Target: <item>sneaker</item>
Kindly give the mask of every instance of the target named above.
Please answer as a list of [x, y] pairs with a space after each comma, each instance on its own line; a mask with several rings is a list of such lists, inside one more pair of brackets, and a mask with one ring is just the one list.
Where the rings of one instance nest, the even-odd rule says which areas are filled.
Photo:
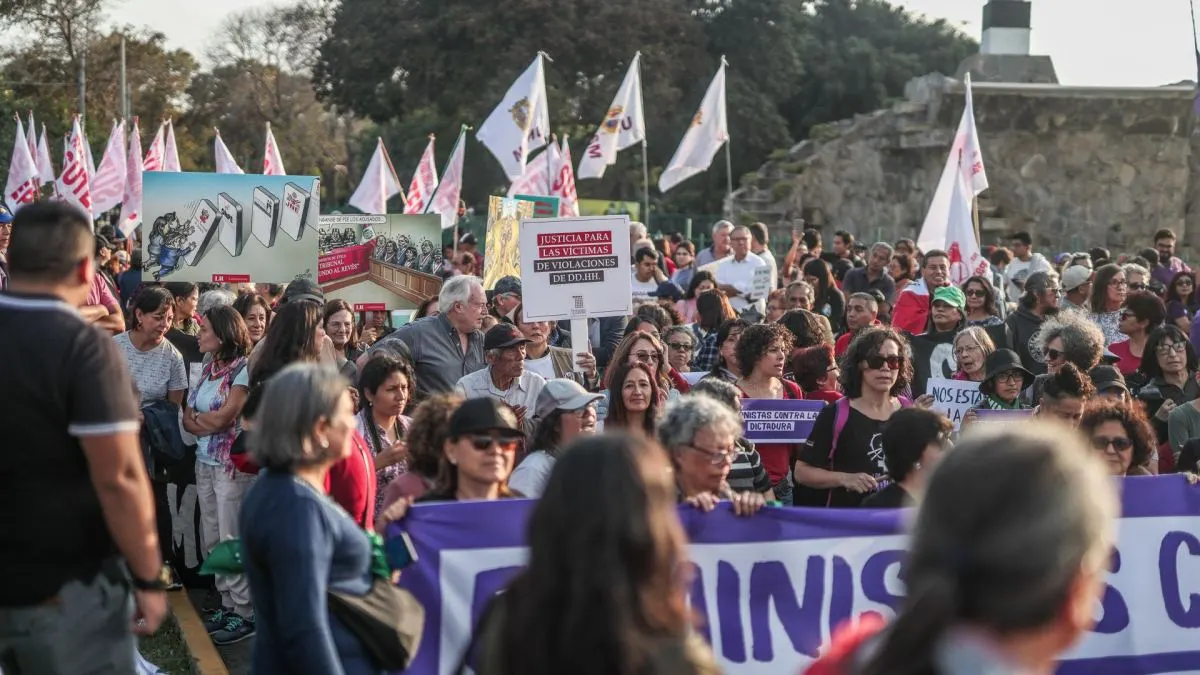
[[226, 622], [223, 628], [210, 635], [215, 645], [222, 646], [231, 645], [253, 636], [255, 632], [255, 624], [253, 620], [245, 618], [235, 612], [227, 612], [226, 617]]
[[232, 613], [224, 608], [220, 608], [210, 614], [205, 620], [205, 627], [208, 634], [211, 635], [216, 632], [223, 629], [225, 625]]
[[168, 565], [169, 575], [170, 579], [165, 590], [172, 591], [180, 590], [183, 588], [183, 584], [181, 583], [179, 575], [173, 567]]

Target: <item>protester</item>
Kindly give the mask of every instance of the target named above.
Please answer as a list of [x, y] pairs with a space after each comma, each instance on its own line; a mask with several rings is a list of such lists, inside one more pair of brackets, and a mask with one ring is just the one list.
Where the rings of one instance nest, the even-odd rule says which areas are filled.
[[1062, 290], [1064, 294], [1059, 304], [1061, 310], [1071, 310], [1090, 313], [1090, 299], [1093, 288], [1093, 272], [1091, 268], [1081, 265], [1074, 265], [1066, 268], [1062, 274], [1061, 281]]
[[79, 309], [84, 318], [114, 335], [126, 330], [126, 321], [121, 304], [113, 287], [102, 267], [111, 251], [106, 239], [97, 235], [93, 240], [94, 267], [90, 290], [84, 303]]
[[[740, 435], [735, 442], [737, 452], [732, 461], [726, 482], [733, 492], [752, 492], [761, 493], [768, 502], [777, 501], [771, 487], [769, 474], [762, 463], [762, 459], [754, 443]], [[742, 412], [742, 399], [739, 390], [729, 383], [715, 378], [708, 378], [696, 384], [689, 393], [690, 396], [701, 395], [709, 397], [721, 404], [739, 416]]]
[[677, 515], [667, 459], [659, 446], [642, 438], [621, 435], [590, 438], [574, 444], [555, 467], [544, 494], [529, 520], [529, 561], [505, 592], [494, 597], [484, 615], [475, 645], [479, 675], [537, 675], [627, 673], [635, 663], [637, 673], [713, 675], [720, 672], [710, 648], [696, 633], [687, 606], [688, 578], [677, 572], [687, 564], [686, 539]]
[[[1032, 384], [1034, 377], [1032, 373], [1023, 367], [1018, 357], [1012, 350], [998, 349], [987, 356], [985, 379], [980, 383], [979, 390], [983, 397], [975, 409], [980, 410], [1020, 410], [1029, 408], [1020, 400], [1020, 392]], [[974, 415], [970, 413], [964, 417], [964, 425], [968, 422], [968, 417], [974, 420]]]
[[265, 297], [256, 293], [244, 293], [237, 298], [233, 307], [240, 313], [244, 320], [252, 345], [257, 345], [265, 335], [269, 326], [272, 316], [271, 307]]
[[712, 228], [712, 245], [698, 253], [694, 262], [696, 268], [702, 267], [731, 255], [730, 244], [730, 237], [734, 227], [732, 223], [726, 220], [722, 220], [715, 223]]
[[1126, 280], [1128, 284], [1128, 292], [1144, 292], [1148, 290], [1157, 293], [1160, 292], [1151, 286], [1151, 278], [1149, 270], [1145, 267], [1139, 264], [1133, 263], [1127, 263], [1120, 266], [1125, 274]]
[[358, 417], [358, 428], [374, 458], [375, 474], [375, 513], [382, 513], [387, 486], [406, 472], [409, 449], [407, 438], [412, 427], [412, 419], [405, 415], [414, 387], [415, 376], [407, 363], [386, 354], [377, 354], [369, 359], [363, 368], [357, 383], [361, 408]]
[[578, 437], [595, 433], [597, 420], [596, 403], [603, 395], [590, 393], [577, 383], [569, 380], [557, 379], [548, 381], [539, 395], [534, 413], [536, 428], [531, 445], [533, 451], [527, 455], [513, 471], [509, 483], [512, 489], [529, 498], [539, 498], [562, 449]]
[[521, 280], [517, 277], [509, 275], [502, 277], [496, 281], [492, 289], [492, 305], [495, 315], [499, 318], [510, 317], [513, 310], [520, 306], [522, 299], [522, 287]]
[[697, 270], [694, 264], [695, 258], [695, 245], [689, 241], [683, 241], [673, 247], [672, 257], [677, 269], [670, 275], [670, 281], [684, 288], [690, 288]]
[[1097, 365], [1089, 371], [1089, 376], [1095, 387], [1097, 398], [1118, 400], [1124, 402], [1132, 401], [1129, 388], [1121, 372], [1113, 366], [1107, 365]]
[[1135, 397], [1145, 405], [1159, 444], [1169, 441], [1167, 423], [1170, 413], [1179, 405], [1200, 398], [1200, 385], [1197, 381], [1197, 354], [1180, 329], [1171, 324], [1159, 327], [1150, 333], [1145, 348], [1147, 354], [1153, 356], [1142, 360], [1140, 373], [1147, 381], [1136, 393]]
[[[547, 381], [556, 378], [567, 378], [575, 380], [586, 387], [597, 387], [598, 373], [595, 356], [589, 352], [580, 353], [576, 362], [572, 364], [572, 352], [570, 348], [551, 346], [550, 337], [554, 326], [553, 322], [545, 321], [526, 322], [524, 315], [524, 305], [519, 305], [512, 312], [513, 321], [524, 338], [528, 340], [525, 346], [526, 356], [525, 367], [529, 372], [539, 375]], [[684, 333], [690, 335], [687, 328], [679, 327]], [[692, 358], [689, 352], [688, 359]]]
[[888, 266], [892, 259], [893, 251], [892, 247], [885, 242], [877, 242], [870, 248], [870, 254], [865, 266], [849, 270], [843, 280], [842, 290], [847, 296], [857, 293], [864, 293], [875, 290], [883, 294], [885, 301], [890, 304], [894, 303], [897, 290], [896, 282], [888, 273]]
[[[135, 249], [131, 257], [129, 267], [116, 278], [119, 298], [123, 310], [128, 313], [136, 296], [138, 291], [143, 285], [142, 277], [143, 255], [141, 249]], [[0, 239], [4, 236], [2, 232], [2, 224], [0, 224]], [[0, 240], [0, 250], [5, 248]]]
[[821, 344], [827, 344], [834, 347], [835, 342], [826, 322], [823, 316], [817, 315], [807, 310], [790, 310], [778, 322], [790, 331], [795, 339], [795, 346], [796, 350]]
[[938, 288], [950, 285], [950, 258], [946, 252], [939, 250], [931, 250], [925, 254], [921, 279], [906, 286], [898, 295], [893, 313], [892, 326], [899, 331], [906, 331], [911, 334], [918, 334], [924, 331], [927, 324], [933, 292]]
[[904, 253], [896, 252], [889, 262], [887, 270], [889, 277], [893, 280], [895, 289], [894, 296], [896, 298], [916, 279], [914, 264], [911, 256]]
[[365, 345], [360, 344], [355, 327], [353, 310], [351, 305], [344, 300], [336, 299], [325, 304], [323, 311], [323, 323], [325, 332], [330, 338], [336, 351], [349, 361], [354, 362], [366, 351]]
[[1005, 275], [1009, 280], [1008, 297], [1015, 298], [1022, 296], [1023, 289], [1011, 281], [1021, 272], [1026, 272], [1027, 276], [1039, 272], [1051, 272], [1052, 268], [1050, 264], [1042, 254], [1033, 252], [1032, 238], [1028, 232], [1021, 231], [1014, 234], [1010, 241], [1013, 259], [1007, 265], [1005, 269]]
[[1165, 296], [1166, 306], [1166, 318], [1179, 326], [1182, 330], [1189, 331], [1191, 326], [1192, 320], [1200, 309], [1200, 294], [1197, 293], [1194, 275], [1190, 272], [1178, 272], [1171, 280], [1167, 287]]
[[254, 420], [267, 381], [290, 364], [298, 362], [317, 363], [320, 359], [322, 342], [326, 336], [320, 318], [320, 308], [313, 302], [294, 302], [281, 305], [279, 312], [273, 319], [266, 335], [257, 347], [259, 357], [250, 364], [249, 393], [243, 411], [244, 418]]
[[0, 212], [0, 244], [6, 246], [7, 291], [0, 294], [0, 343], [7, 358], [0, 359], [0, 376], [6, 384], [3, 408], [10, 423], [0, 463], [4, 489], [0, 550], [4, 550], [0, 571], [6, 581], [0, 591], [0, 651], [6, 672], [71, 675], [88, 672], [134, 673], [137, 644], [132, 633], [155, 633], [167, 613], [166, 581], [155, 519], [154, 498], [138, 439], [138, 410], [132, 382], [115, 341], [78, 310], [86, 301], [95, 277], [91, 223], [86, 215], [62, 203], [51, 201], [24, 206], [10, 223]]
[[141, 406], [145, 407], [156, 401], [169, 401], [177, 406], [182, 406], [189, 384], [183, 356], [165, 337], [171, 329], [175, 305], [170, 291], [160, 287], [148, 287], [143, 289], [134, 305], [134, 326], [128, 331], [120, 334], [113, 338], [124, 359], [141, 397]]
[[965, 311], [966, 299], [962, 291], [954, 286], [945, 286], [935, 290], [930, 304], [931, 310], [925, 333], [944, 333], [951, 332], [956, 333], [964, 327], [966, 322], [966, 315]]
[[731, 502], [735, 513], [744, 516], [753, 515], [765, 505], [763, 494], [756, 492], [734, 492], [725, 481], [737, 452], [736, 441], [743, 431], [740, 417], [717, 401], [706, 396], [687, 396], [669, 405], [657, 430], [657, 438], [672, 458], [678, 500], [710, 512], [719, 500], [727, 499]]
[[667, 348], [667, 362], [670, 368], [681, 374], [689, 372], [691, 361], [696, 349], [696, 345], [692, 330], [686, 326], [671, 326], [665, 333], [662, 338]]
[[1175, 256], [1176, 237], [1172, 230], [1165, 228], [1155, 231], [1154, 240], [1154, 246], [1157, 253], [1157, 259], [1149, 261], [1155, 264], [1151, 273], [1154, 279], [1165, 287], [1169, 286], [1175, 275], [1181, 272], [1191, 272], [1190, 268]]
[[1149, 292], [1137, 292], [1129, 295], [1119, 316], [1118, 330], [1127, 338], [1107, 345], [1109, 352], [1118, 358], [1116, 365], [1126, 377], [1138, 372], [1140, 368], [1149, 333], [1162, 324], [1167, 314], [1162, 300]]
[[1046, 320], [1033, 338], [1031, 347], [1042, 355], [1046, 372], [1037, 376], [1026, 402], [1035, 403], [1040, 399], [1041, 391], [1047, 376], [1055, 374], [1066, 363], [1073, 363], [1080, 372], [1087, 372], [1099, 363], [1104, 349], [1104, 338], [1098, 327], [1079, 312], [1061, 313]]
[[465, 400], [449, 418], [447, 438], [443, 446], [444, 460], [441, 465], [436, 487], [419, 498], [417, 502], [446, 501], [487, 501], [520, 496], [509, 488], [507, 482], [515, 463], [515, 455], [523, 435], [519, 421], [508, 406], [492, 398], [478, 398]]
[[[382, 507], [385, 511], [397, 501], [418, 499], [435, 487], [444, 458], [444, 446], [449, 436], [449, 421], [452, 414], [465, 400], [457, 394], [435, 394], [419, 404], [413, 412], [406, 436], [406, 443], [408, 451], [407, 470], [390, 482], [385, 490]], [[383, 527], [377, 527], [376, 531], [382, 531]]]
[[841, 398], [840, 370], [832, 346], [825, 344], [820, 344], [803, 348], [794, 353], [791, 361], [793, 378], [804, 393], [804, 398], [833, 402]]
[[631, 283], [632, 294], [634, 305], [653, 301], [651, 294], [658, 289], [659, 282], [657, 278], [659, 255], [652, 247], [638, 249], [635, 253]]
[[918, 408], [897, 410], [882, 427], [881, 440], [888, 475], [892, 482], [882, 489], [863, 500], [863, 508], [902, 508], [916, 505], [921, 499], [927, 479], [942, 456], [951, 447], [950, 436], [954, 426], [949, 420], [937, 412]]
[[1119, 329], [1120, 319], [1120, 311], [1125, 302], [1128, 289], [1128, 284], [1125, 273], [1119, 265], [1109, 264], [1101, 267], [1095, 272], [1093, 292], [1090, 303], [1090, 319], [1100, 327], [1105, 336], [1105, 347], [1122, 339]]
[[1065, 362], [1052, 374], [1047, 374], [1043, 386], [1036, 410], [1036, 415], [1060, 422], [1072, 428], [1078, 427], [1086, 404], [1096, 395], [1096, 391], [1086, 371], [1081, 371], [1074, 363]]
[[774, 323], [778, 321], [787, 310], [786, 292], [782, 289], [774, 289], [768, 296], [767, 301], [765, 321], [769, 323]]
[[[778, 324], [757, 324], [745, 328], [736, 346], [736, 356], [742, 375], [736, 383], [744, 398], [766, 400], [797, 400], [805, 398], [803, 392], [797, 384], [783, 378], [784, 370], [792, 350], [793, 338], [789, 330]], [[793, 443], [759, 443], [756, 447], [768, 472], [773, 492], [778, 500], [786, 504], [791, 504], [792, 488], [789, 478], [790, 458], [798, 448]]]
[[257, 673], [333, 672], [381, 673], [358, 634], [328, 612], [326, 596], [331, 591], [363, 596], [371, 589], [372, 545], [365, 531], [324, 493], [332, 465], [351, 456], [356, 423], [353, 403], [345, 380], [333, 370], [314, 363], [295, 363], [279, 371], [266, 385], [261, 408], [251, 439], [251, 453], [264, 471], [245, 496], [239, 519], [244, 566], [257, 609], [251, 669]]
[[644, 433], [648, 438], [653, 436], [655, 423], [663, 406], [663, 400], [657, 379], [652, 372], [650, 366], [640, 360], [617, 362], [606, 376], [608, 384], [606, 388], [608, 399], [607, 411], [604, 417], [604, 427]]
[[788, 311], [800, 309], [811, 311], [815, 301], [815, 291], [812, 285], [805, 281], [802, 280], [789, 283], [785, 289], [787, 302]]
[[513, 324], [501, 323], [489, 330], [485, 336], [483, 347], [487, 364], [486, 368], [465, 375], [455, 384], [455, 391], [469, 399], [484, 397], [492, 398], [509, 406], [516, 415], [527, 436], [532, 436], [534, 425], [531, 412], [546, 381], [542, 376], [525, 369], [526, 346], [529, 342]]
[[896, 616], [885, 628], [879, 619], [862, 620], [849, 631], [838, 631], [825, 655], [806, 670], [809, 674], [880, 675], [935, 672], [948, 675], [1053, 672], [1058, 658], [1094, 626], [1104, 591], [1118, 506], [1115, 490], [1100, 464], [1076, 438], [1064, 437], [1049, 428], [1008, 426], [967, 438], [944, 457], [931, 478], [918, 514], [905, 561], [905, 593]]
[[962, 289], [965, 299], [966, 318], [968, 325], [985, 327], [1001, 324], [1002, 322], [997, 304], [996, 292], [991, 283], [987, 278], [980, 276], [971, 276], [962, 285]]
[[[369, 347], [378, 341], [391, 335], [396, 330], [392, 325], [391, 313], [386, 311], [366, 311], [361, 313], [357, 327], [360, 342]], [[434, 304], [440, 308], [440, 296], [433, 298]], [[441, 311], [429, 312], [427, 316], [435, 316]], [[414, 316], [413, 322], [422, 317]]]
[[887, 473], [879, 437], [883, 425], [895, 411], [909, 404], [900, 395], [912, 377], [912, 367], [905, 355], [907, 343], [894, 329], [874, 328], [863, 332], [853, 341], [842, 359], [841, 385], [846, 397], [823, 409], [818, 415], [809, 437], [794, 466], [795, 493], [793, 504], [797, 506], [855, 507], [860, 505], [865, 496], [878, 490]]
[[871, 294], [863, 292], [857, 292], [849, 296], [846, 306], [845, 322], [846, 332], [839, 336], [835, 342], [835, 353], [838, 357], [844, 354], [850, 342], [858, 333], [867, 328], [878, 325], [879, 303]]
[[829, 266], [824, 260], [817, 259], [808, 261], [803, 267], [804, 279], [815, 290], [815, 300], [812, 311], [826, 317], [829, 321], [834, 332], [839, 334], [844, 327], [845, 311], [845, 298], [837, 286]]
[[691, 365], [692, 371], [710, 371], [719, 356], [720, 344], [718, 340], [719, 329], [729, 321], [734, 320], [736, 316], [724, 295], [715, 290], [702, 293], [697, 300], [697, 320], [691, 327], [697, 342], [696, 353]]
[[717, 332], [718, 357], [709, 371], [709, 377], [717, 377], [732, 383], [736, 382], [743, 374], [736, 359], [736, 349], [742, 333], [752, 324], [742, 319], [736, 319], [724, 323]]
[[1048, 317], [1058, 314], [1059, 288], [1057, 275], [1053, 272], [1038, 272], [1028, 276], [1024, 285], [1024, 293], [1020, 297], [1018, 308], [1005, 320], [1005, 331], [1007, 342], [1018, 355], [1025, 370], [1035, 374], [1047, 372], [1042, 349], [1035, 347], [1035, 337]]
[[678, 312], [686, 322], [692, 323], [700, 320], [697, 307], [699, 297], [707, 292], [716, 290], [716, 280], [714, 275], [706, 270], [700, 270], [691, 275], [690, 280], [682, 299], [675, 305]]
[[1112, 476], [1148, 476], [1154, 473], [1149, 469], [1156, 447], [1153, 431], [1140, 407], [1113, 401], [1097, 401], [1087, 407], [1079, 425], [1080, 429], [1090, 441], [1092, 449], [1102, 457]]

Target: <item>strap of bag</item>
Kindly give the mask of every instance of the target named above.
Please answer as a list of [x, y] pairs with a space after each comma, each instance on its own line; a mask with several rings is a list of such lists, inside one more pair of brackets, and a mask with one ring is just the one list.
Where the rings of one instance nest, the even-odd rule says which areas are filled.
[[503, 595], [496, 595], [486, 606], [478, 621], [473, 629], [469, 640], [461, 655], [459, 662], [452, 672], [455, 675], [462, 675], [465, 671], [470, 656], [489, 621], [495, 613], [495, 607], [503, 600]]

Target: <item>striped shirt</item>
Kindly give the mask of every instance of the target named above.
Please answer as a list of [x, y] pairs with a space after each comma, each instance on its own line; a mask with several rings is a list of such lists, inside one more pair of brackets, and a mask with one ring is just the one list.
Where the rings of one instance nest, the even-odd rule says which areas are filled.
[[727, 478], [728, 485], [733, 491], [763, 493], [770, 489], [771, 483], [767, 472], [762, 463], [761, 457], [755, 448], [752, 442], [745, 439], [738, 439], [738, 451], [733, 460], [731, 468]]

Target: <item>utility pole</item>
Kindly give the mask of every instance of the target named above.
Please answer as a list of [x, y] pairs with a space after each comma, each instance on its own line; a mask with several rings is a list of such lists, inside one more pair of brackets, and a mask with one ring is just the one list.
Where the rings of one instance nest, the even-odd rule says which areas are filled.
[[81, 129], [85, 123], [86, 113], [86, 50], [80, 50], [80, 64], [78, 78], [79, 110]]
[[126, 67], [126, 44], [125, 37], [122, 35], [120, 43], [120, 64], [119, 79], [120, 99], [122, 119], [126, 120], [130, 119], [130, 108], [127, 90]]

